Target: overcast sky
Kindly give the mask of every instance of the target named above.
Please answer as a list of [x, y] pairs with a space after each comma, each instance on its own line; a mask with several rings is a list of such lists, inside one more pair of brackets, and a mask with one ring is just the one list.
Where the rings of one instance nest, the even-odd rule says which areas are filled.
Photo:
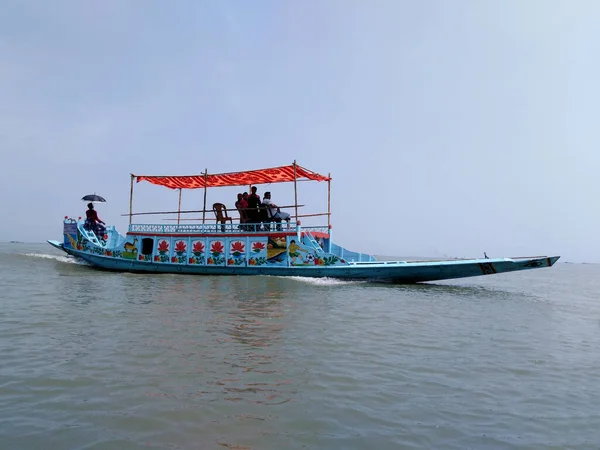
[[[214, 173], [298, 163], [319, 173], [332, 173], [332, 221], [335, 241], [349, 249], [385, 255], [452, 256], [496, 256], [563, 255], [563, 260], [600, 262], [599, 154], [600, 114], [600, 1], [533, 0], [499, 1], [303, 0], [134, 1], [106, 0], [100, 2], [3, 0], [0, 21], [0, 240], [42, 241], [61, 238], [63, 215], [81, 216], [86, 208], [80, 197], [96, 191], [109, 201], [97, 207], [101, 218], [126, 232], [129, 200], [129, 174], [197, 174], [207, 168]], [[139, 182], [135, 191], [135, 211], [177, 209], [177, 192]], [[328, 187], [323, 183], [300, 183], [299, 200], [305, 213], [326, 211]], [[270, 190], [277, 203], [294, 203], [291, 185], [271, 185], [258, 191]], [[209, 204], [219, 200], [232, 207], [239, 188], [209, 190]], [[183, 193], [183, 209], [201, 209], [202, 190]], [[147, 221], [165, 223], [160, 217], [146, 216]]]

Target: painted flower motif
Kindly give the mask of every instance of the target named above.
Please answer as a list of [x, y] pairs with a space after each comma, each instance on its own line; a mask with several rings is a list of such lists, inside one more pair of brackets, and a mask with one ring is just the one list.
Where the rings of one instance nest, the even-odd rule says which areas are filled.
[[138, 257], [139, 260], [142, 261], [144, 260], [144, 255], [140, 254]]
[[161, 261], [160, 260], [160, 256], [159, 255], [155, 255], [154, 257], [154, 261], [157, 262]]
[[243, 253], [245, 251], [245, 247], [243, 243], [240, 241], [236, 241], [232, 243], [231, 247], [231, 251], [232, 253], [235, 252]]
[[245, 247], [243, 243], [239, 241], [236, 241], [232, 243], [231, 248], [231, 253], [234, 257], [239, 258], [244, 253], [245, 249]]
[[230, 257], [227, 261], [227, 264], [230, 265], [235, 265], [235, 260], [231, 258]]
[[194, 264], [196, 263], [196, 259], [192, 257], [188, 259], [189, 263], [190, 264]]
[[224, 247], [222, 243], [218, 241], [214, 241], [211, 247], [211, 252], [215, 257], [224, 252]]
[[207, 263], [208, 265], [212, 265], [213, 263], [213, 258], [209, 257], [207, 259]]
[[256, 265], [256, 260], [254, 258], [250, 258], [248, 261], [248, 264], [251, 265]]
[[319, 258], [315, 258], [314, 260], [314, 264], [317, 265], [324, 265], [324, 261], [323, 260]]
[[200, 241], [196, 241], [193, 245], [193, 251], [196, 256], [199, 256], [199, 254], [204, 252], [204, 244]]
[[159, 242], [158, 249], [159, 253], [164, 254], [169, 250], [169, 243], [165, 240], [163, 240]]
[[265, 249], [265, 244], [261, 242], [254, 242], [252, 245], [252, 251], [256, 253], [258, 253]]
[[175, 252], [179, 255], [181, 256], [186, 250], [186, 245], [184, 241], [177, 241], [175, 247]]

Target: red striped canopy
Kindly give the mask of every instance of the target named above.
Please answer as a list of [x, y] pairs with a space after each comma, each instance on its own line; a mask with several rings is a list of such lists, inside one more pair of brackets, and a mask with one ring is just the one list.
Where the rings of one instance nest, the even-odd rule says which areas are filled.
[[[185, 176], [154, 176], [134, 175], [138, 182], [145, 181], [172, 189], [194, 189], [208, 187], [215, 187], [236, 186], [286, 182], [290, 182], [294, 181], [294, 165], [247, 171], [216, 174], [205, 174]], [[304, 168], [295, 164], [295, 174], [297, 180], [301, 180], [328, 181], [330, 178]]]

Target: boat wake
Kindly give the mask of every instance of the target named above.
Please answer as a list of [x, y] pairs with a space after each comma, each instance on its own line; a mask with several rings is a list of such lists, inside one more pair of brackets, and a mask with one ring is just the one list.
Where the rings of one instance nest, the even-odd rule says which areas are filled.
[[47, 254], [35, 253], [28, 253], [23, 256], [38, 258], [54, 260], [60, 262], [70, 264], [85, 265], [89, 265], [88, 263], [80, 259], [78, 259], [72, 256], [67, 256]]
[[328, 286], [347, 285], [364, 284], [368, 281], [360, 280], [344, 280], [333, 278], [326, 277], [320, 278], [293, 276], [281, 277], [287, 279], [292, 279], [301, 282], [317, 286]]

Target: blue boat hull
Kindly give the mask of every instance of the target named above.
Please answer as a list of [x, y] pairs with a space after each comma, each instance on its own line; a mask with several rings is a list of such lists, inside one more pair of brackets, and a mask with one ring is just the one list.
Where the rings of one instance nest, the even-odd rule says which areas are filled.
[[461, 260], [428, 261], [367, 262], [336, 266], [306, 266], [302, 267], [268, 266], [252, 267], [230, 266], [203, 266], [179, 264], [163, 264], [146, 261], [127, 260], [91, 254], [70, 248], [57, 241], [48, 241], [52, 246], [81, 259], [100, 269], [123, 272], [146, 273], [165, 273], [207, 275], [259, 275], [309, 277], [327, 277], [340, 279], [384, 281], [396, 283], [414, 283], [471, 277], [518, 271], [552, 266], [558, 260], [559, 256], [548, 257], [483, 259]]

